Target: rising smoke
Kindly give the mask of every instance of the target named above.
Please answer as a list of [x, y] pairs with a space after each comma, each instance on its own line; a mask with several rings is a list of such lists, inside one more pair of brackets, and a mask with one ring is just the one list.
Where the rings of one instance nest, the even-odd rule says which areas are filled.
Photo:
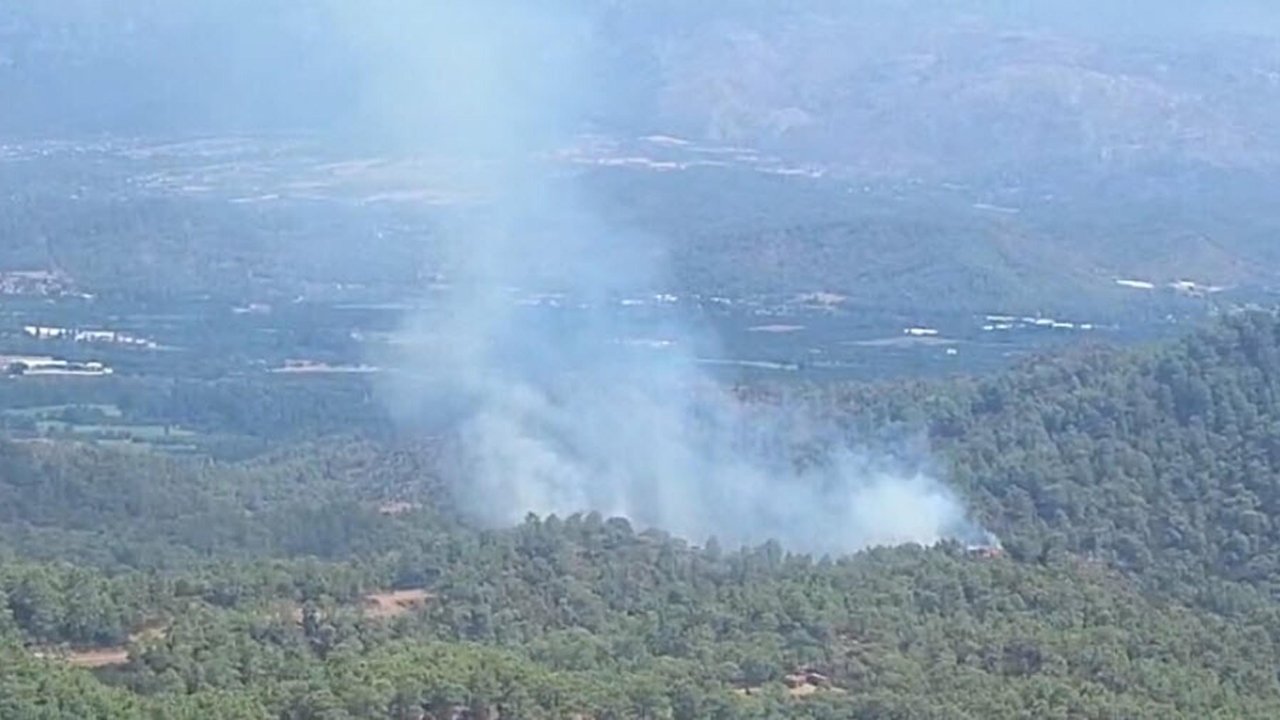
[[[396, 128], [409, 122], [421, 130], [431, 151], [456, 157], [460, 182], [483, 189], [487, 203], [455, 215], [439, 229], [448, 248], [447, 284], [405, 332], [414, 377], [388, 389], [399, 409], [443, 422], [453, 438], [455, 491], [461, 504], [487, 522], [513, 523], [529, 512], [544, 514], [596, 510], [699, 541], [712, 536], [733, 544], [777, 539], [795, 550], [838, 553], [870, 546], [977, 536], [955, 497], [933, 478], [829, 442], [829, 435], [804, 418], [745, 407], [701, 371], [695, 358], [715, 340], [692, 320], [662, 327], [662, 337], [673, 342], [662, 349], [637, 349], [622, 342], [631, 330], [619, 321], [616, 299], [662, 286], [660, 240], [634, 237], [600, 221], [573, 185], [537, 158], [571, 140], [602, 88], [591, 87], [593, 59], [609, 40], [592, 14], [570, 3], [469, 2], [416, 4], [414, 13], [396, 12], [397, 2], [383, 8], [371, 39], [388, 52], [374, 67], [403, 75], [386, 87], [416, 87], [414, 99], [373, 92], [366, 98], [372, 113], [393, 116]], [[532, 315], [513, 301], [534, 291], [556, 293], [556, 311]], [[829, 448], [800, 462], [796, 448], [805, 445]]]

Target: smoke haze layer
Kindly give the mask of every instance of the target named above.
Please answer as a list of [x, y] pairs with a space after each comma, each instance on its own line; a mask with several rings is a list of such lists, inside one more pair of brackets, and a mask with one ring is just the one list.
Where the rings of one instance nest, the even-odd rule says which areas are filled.
[[[606, 42], [588, 15], [568, 5], [541, 4], [537, 12], [512, 2], [432, 3], [407, 26], [384, 13], [383, 46], [408, 48], [397, 70], [421, 78], [415, 112], [434, 151], [454, 154], [467, 181], [484, 187], [489, 200], [441, 227], [451, 254], [446, 288], [406, 332], [415, 379], [390, 387], [391, 398], [402, 411], [440, 421], [454, 439], [454, 490], [463, 507], [490, 523], [510, 523], [525, 515], [598, 511], [699, 541], [712, 536], [734, 544], [777, 539], [797, 551], [842, 552], [879, 544], [924, 543], [976, 535], [955, 497], [938, 481], [831, 442], [831, 434], [801, 417], [749, 409], [700, 370], [696, 357], [716, 340], [691, 321], [646, 328], [664, 340], [660, 347], [636, 347], [627, 342], [634, 331], [618, 311], [618, 299], [663, 286], [660, 242], [603, 225], [574, 191], [574, 180], [557, 177], [537, 158], [582, 128], [578, 109], [588, 105], [593, 54]], [[555, 311], [532, 313], [514, 301], [535, 291], [556, 293]], [[798, 447], [826, 448], [801, 459]]]

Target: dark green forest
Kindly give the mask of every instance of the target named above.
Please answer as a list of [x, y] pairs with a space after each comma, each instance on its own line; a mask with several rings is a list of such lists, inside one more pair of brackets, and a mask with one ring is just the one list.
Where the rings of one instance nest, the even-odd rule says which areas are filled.
[[1280, 318], [1259, 313], [1235, 315], [1178, 342], [1135, 350], [1096, 348], [1036, 359], [1000, 375], [980, 379], [744, 388], [748, 403], [804, 402], [865, 443], [893, 435], [926, 437], [942, 472], [1004, 544], [1003, 554], [976, 554], [956, 543], [877, 549], [839, 558], [797, 555], [774, 543], [748, 548], [723, 548], [714, 539], [689, 542], [594, 514], [529, 519], [517, 528], [479, 529], [453, 511], [442, 478], [438, 442], [324, 437], [238, 461], [169, 456], [64, 440], [0, 443], [0, 717], [9, 718], [1003, 718], [1268, 718], [1280, 715], [1280, 527]]

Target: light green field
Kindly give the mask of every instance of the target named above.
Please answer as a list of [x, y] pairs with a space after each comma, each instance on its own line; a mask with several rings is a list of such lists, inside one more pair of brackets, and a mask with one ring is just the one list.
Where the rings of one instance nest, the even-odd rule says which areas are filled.
[[7, 409], [0, 412], [6, 415], [21, 417], [36, 418], [52, 416], [68, 410], [95, 410], [101, 412], [104, 416], [112, 418], [119, 418], [123, 416], [121, 409], [115, 405], [105, 404], [81, 404], [73, 405], [68, 404], [64, 405], [54, 405]]

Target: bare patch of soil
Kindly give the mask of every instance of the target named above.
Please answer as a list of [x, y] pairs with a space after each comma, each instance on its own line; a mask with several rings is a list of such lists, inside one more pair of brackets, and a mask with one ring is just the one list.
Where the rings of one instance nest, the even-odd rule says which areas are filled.
[[163, 622], [152, 622], [141, 627], [129, 636], [129, 645], [73, 648], [57, 648], [39, 649], [32, 652], [35, 657], [60, 660], [73, 667], [92, 669], [125, 665], [130, 659], [130, 646], [165, 639], [169, 627]]
[[425, 606], [434, 595], [423, 589], [408, 589], [375, 593], [366, 595], [363, 610], [366, 617], [382, 619], [398, 617]]
[[110, 647], [68, 652], [65, 656], [65, 662], [74, 667], [92, 669], [128, 664], [129, 659], [129, 653], [127, 648], [123, 646]]

